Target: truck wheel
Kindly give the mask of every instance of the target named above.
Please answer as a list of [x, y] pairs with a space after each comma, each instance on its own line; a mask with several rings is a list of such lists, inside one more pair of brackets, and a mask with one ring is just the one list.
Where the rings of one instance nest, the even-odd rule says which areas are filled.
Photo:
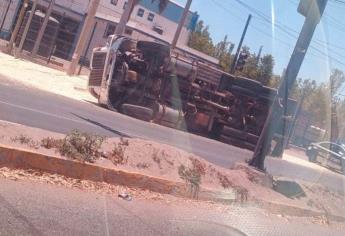
[[233, 80], [233, 86], [237, 86], [243, 88], [249, 89], [254, 92], [259, 92], [262, 88], [263, 87], [261, 83], [255, 80], [254, 80], [244, 77], [238, 76], [240, 77], [235, 77], [237, 78]]
[[215, 121], [210, 132], [209, 133], [209, 137], [212, 139], [218, 139], [220, 136], [223, 126], [223, 124], [216, 122]]
[[161, 56], [164, 58], [169, 56], [170, 54], [170, 47], [166, 45], [160, 43], [148, 41], [139, 41], [137, 45], [137, 48], [142, 51], [145, 51], [156, 52], [157, 56]]
[[247, 140], [248, 142], [254, 145], [256, 145], [259, 139], [259, 136], [256, 135], [251, 133], [248, 133]]
[[129, 104], [123, 104], [121, 107], [121, 113], [141, 120], [147, 121], [151, 121], [153, 117], [153, 110], [149, 108], [135, 105]]

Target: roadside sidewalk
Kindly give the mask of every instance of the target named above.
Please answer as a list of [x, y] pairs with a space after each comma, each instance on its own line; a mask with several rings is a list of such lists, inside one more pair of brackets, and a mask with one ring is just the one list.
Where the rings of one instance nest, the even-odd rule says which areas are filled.
[[87, 76], [73, 76], [71, 77], [67, 75], [64, 72], [56, 70], [28, 61], [21, 59], [16, 59], [12, 56], [0, 52], [0, 75], [28, 87], [32, 87], [49, 92], [68, 97], [74, 99], [82, 101], [86, 100], [92, 102], [96, 102], [96, 100], [87, 90]]

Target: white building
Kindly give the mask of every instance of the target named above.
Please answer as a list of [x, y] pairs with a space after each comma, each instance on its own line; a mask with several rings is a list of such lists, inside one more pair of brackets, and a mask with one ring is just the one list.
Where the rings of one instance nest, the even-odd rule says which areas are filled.
[[[173, 1], [170, 1], [164, 11], [160, 13], [158, 9], [158, 1], [152, 2], [152, 0], [141, 0], [135, 8], [127, 25], [126, 35], [135, 39], [156, 41], [169, 44], [172, 40], [177, 28], [178, 23], [183, 13], [184, 7]], [[80, 33], [89, 5], [89, 0], [55, 0], [52, 16], [58, 20], [61, 24], [58, 34], [56, 36], [56, 45], [52, 55], [52, 61], [59, 65], [66, 65], [65, 61], [70, 60], [79, 37]], [[97, 10], [95, 23], [92, 32], [92, 36], [88, 41], [86, 50], [83, 57], [87, 63], [90, 58], [93, 47], [105, 45], [107, 37], [114, 32], [116, 26], [127, 4], [127, 0], [102, 0]], [[1, 0], [0, 7], [0, 27], [3, 21], [3, 27], [0, 32], [0, 37], [8, 39], [14, 27], [19, 9], [24, 0]], [[217, 65], [218, 60], [189, 48], [187, 44], [190, 32], [194, 30], [196, 24], [199, 17], [197, 13], [189, 12], [186, 22], [182, 30], [177, 46], [185, 53], [191, 53], [197, 57], [208, 61]], [[38, 0], [38, 10], [45, 12], [50, 0]], [[11, 2], [9, 9], [6, 11], [9, 1]]]

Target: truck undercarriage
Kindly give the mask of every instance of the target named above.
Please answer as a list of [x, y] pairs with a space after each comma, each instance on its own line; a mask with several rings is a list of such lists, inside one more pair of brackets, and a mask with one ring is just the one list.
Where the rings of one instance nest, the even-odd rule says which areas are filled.
[[252, 150], [254, 149], [268, 113], [271, 104], [276, 94], [276, 90], [263, 86], [259, 82], [242, 77], [238, 77], [225, 73], [215, 66], [192, 58], [183, 57], [170, 51], [169, 46], [153, 42], [143, 41], [135, 41], [125, 37], [110, 36], [106, 47], [94, 49], [89, 80], [89, 90], [98, 100], [100, 105], [136, 118], [179, 129], [216, 139], [220, 141]]

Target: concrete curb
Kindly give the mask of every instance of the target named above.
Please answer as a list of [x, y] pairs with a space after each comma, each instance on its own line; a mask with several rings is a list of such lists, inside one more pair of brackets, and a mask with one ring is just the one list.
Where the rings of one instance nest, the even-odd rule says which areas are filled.
[[[98, 165], [80, 162], [52, 156], [45, 155], [37, 152], [0, 145], [0, 167], [4, 167], [22, 169], [33, 169], [77, 179], [89, 180], [97, 182], [105, 182], [109, 184], [122, 185], [130, 187], [148, 190], [164, 194], [168, 194], [179, 197], [188, 198], [192, 198], [192, 193], [186, 184], [179, 182], [175, 182], [168, 180], [146, 175], [103, 167]], [[329, 215], [322, 212], [317, 212], [310, 209], [306, 209], [294, 206], [259, 200], [242, 203], [243, 207], [253, 206], [267, 209], [272, 212], [279, 214], [285, 214], [293, 216], [303, 216], [310, 217], [325, 216], [329, 219], [337, 221], [345, 221], [345, 217], [341, 216]], [[235, 192], [217, 192], [202, 188], [198, 192], [198, 200], [203, 200], [229, 204], [237, 203]]]

